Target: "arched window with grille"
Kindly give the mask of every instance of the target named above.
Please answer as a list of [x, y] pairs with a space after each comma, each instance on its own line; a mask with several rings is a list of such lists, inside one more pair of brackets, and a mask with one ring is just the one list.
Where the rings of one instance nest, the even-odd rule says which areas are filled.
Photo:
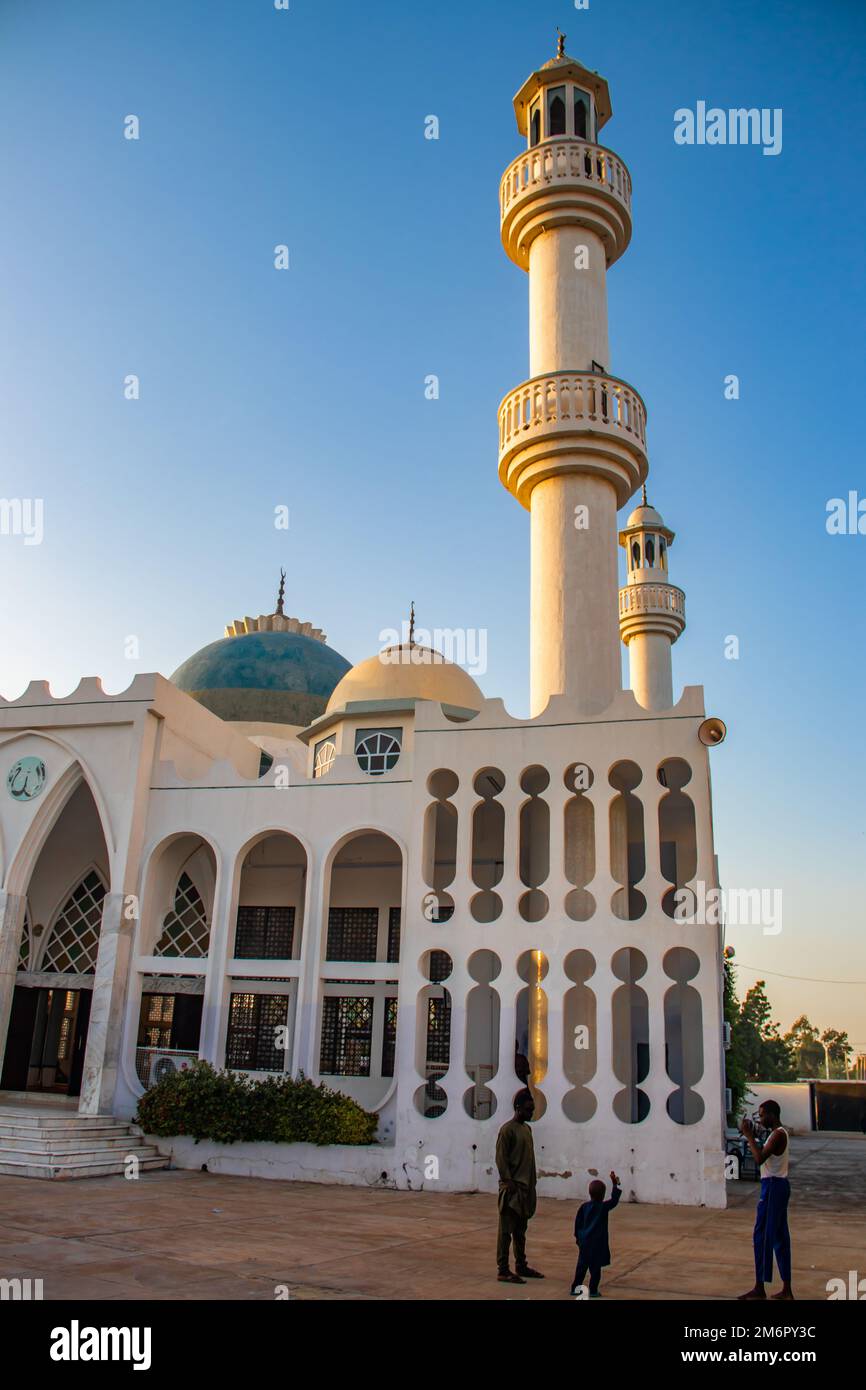
[[188, 874], [182, 871], [178, 880], [173, 908], [165, 918], [161, 935], [154, 949], [154, 955], [191, 958], [207, 957], [209, 945], [209, 929], [204, 904], [198, 891]]
[[66, 899], [50, 929], [40, 967], [43, 971], [70, 974], [95, 974], [102, 914], [102, 904], [107, 890], [96, 868], [90, 868]]

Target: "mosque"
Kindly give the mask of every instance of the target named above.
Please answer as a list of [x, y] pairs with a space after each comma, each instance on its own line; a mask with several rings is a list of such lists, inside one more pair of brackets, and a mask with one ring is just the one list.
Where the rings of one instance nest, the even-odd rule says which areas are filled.
[[[64, 1098], [83, 1124], [105, 1116], [128, 1122], [148, 1084], [197, 1057], [257, 1076], [302, 1072], [352, 1096], [380, 1116], [376, 1145], [305, 1160], [305, 1177], [495, 1192], [494, 1139], [519, 1085], [531, 1085], [541, 1194], [582, 1197], [590, 1172], [616, 1169], [634, 1200], [723, 1206], [724, 1067], [721, 928], [675, 916], [676, 895], [719, 884], [712, 829], [709, 747], [724, 736], [722, 721], [706, 718], [701, 687], [686, 687], [674, 703], [671, 648], [685, 626], [684, 593], [669, 578], [674, 533], [647, 499], [646, 406], [635, 388], [610, 373], [605, 277], [632, 237], [632, 178], [620, 157], [597, 141], [612, 112], [607, 81], [564, 53], [529, 75], [513, 101], [523, 148], [500, 179], [501, 243], [529, 280], [529, 374], [499, 405], [499, 481], [529, 513], [531, 554], [530, 717], [514, 718], [460, 666], [415, 641], [415, 635], [351, 667], [313, 623], [286, 616], [282, 581], [274, 612], [234, 620], [172, 675], [140, 674], [116, 696], [91, 677], [59, 699], [38, 679], [17, 699], [0, 702], [0, 1083], [5, 1101]], [[293, 1175], [291, 1145], [268, 1171]], [[631, 688], [622, 689], [621, 643], [627, 647]]]

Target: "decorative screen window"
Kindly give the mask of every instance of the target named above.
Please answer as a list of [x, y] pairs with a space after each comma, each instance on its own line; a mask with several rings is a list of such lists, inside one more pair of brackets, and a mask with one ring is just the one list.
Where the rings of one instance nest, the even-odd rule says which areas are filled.
[[78, 1004], [78, 993], [74, 991], [64, 991], [64, 1003], [57, 1045], [57, 1062], [60, 1064], [68, 1061], [71, 1055]]
[[397, 1018], [397, 999], [393, 997], [386, 997], [384, 1002], [385, 1006], [381, 1072], [383, 1077], [393, 1076], [395, 1059]]
[[442, 997], [427, 997], [427, 1026], [426, 1059], [428, 1068], [434, 1066], [437, 1072], [447, 1069], [450, 1059], [450, 1036], [451, 1004], [448, 990], [443, 990]]
[[378, 925], [379, 913], [377, 908], [333, 908], [329, 909], [327, 951], [326, 959], [332, 961], [362, 961], [373, 962], [377, 960]]
[[234, 952], [235, 958], [250, 959], [292, 959], [292, 952], [295, 912], [295, 906], [240, 906], [238, 910]]
[[401, 907], [392, 907], [389, 911], [388, 939], [387, 948], [387, 962], [392, 964], [400, 961]]
[[285, 1033], [288, 1017], [289, 997], [285, 995], [252, 993], [232, 993], [230, 1000], [225, 1062], [226, 1067], [244, 1070], [280, 1072], [284, 1070], [285, 1054]]
[[143, 998], [141, 1023], [139, 1031], [138, 1046], [143, 1047], [171, 1048], [171, 1040], [175, 998], [173, 994], [145, 994]]
[[321, 778], [330, 772], [336, 757], [336, 747], [332, 738], [327, 738], [316, 744], [314, 750], [313, 778]]
[[372, 1043], [373, 999], [369, 997], [346, 997], [326, 996], [323, 1000], [322, 1029], [319, 1072], [323, 1075], [370, 1076]]
[[30, 956], [31, 930], [31, 925], [29, 913], [29, 908], [25, 908], [25, 911], [19, 950], [18, 970], [27, 970]]
[[200, 958], [208, 955], [209, 931], [204, 905], [197, 889], [186, 873], [181, 873], [176, 890], [174, 908], [165, 918], [162, 934], [154, 950], [154, 955], [190, 958]]
[[449, 976], [453, 968], [453, 963], [448, 952], [434, 949], [430, 952], [429, 969], [429, 980], [437, 984]]
[[355, 736], [355, 753], [361, 770], [371, 776], [376, 776], [392, 770], [398, 761], [401, 749], [402, 728], [390, 728], [377, 730], [369, 729], [357, 729]]
[[91, 870], [84, 877], [66, 901], [52, 929], [41, 966], [41, 970], [80, 974], [95, 972], [102, 913], [102, 903], [106, 893], [105, 887], [96, 871]]

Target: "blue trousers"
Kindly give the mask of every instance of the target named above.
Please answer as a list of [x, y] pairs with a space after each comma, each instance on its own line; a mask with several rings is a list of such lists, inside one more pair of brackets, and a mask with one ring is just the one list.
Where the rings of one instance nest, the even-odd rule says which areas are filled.
[[756, 1275], [756, 1280], [761, 1283], [771, 1282], [772, 1278], [774, 1253], [782, 1282], [791, 1282], [791, 1246], [787, 1218], [787, 1213], [790, 1194], [790, 1185], [787, 1178], [771, 1177], [762, 1179], [753, 1235]]

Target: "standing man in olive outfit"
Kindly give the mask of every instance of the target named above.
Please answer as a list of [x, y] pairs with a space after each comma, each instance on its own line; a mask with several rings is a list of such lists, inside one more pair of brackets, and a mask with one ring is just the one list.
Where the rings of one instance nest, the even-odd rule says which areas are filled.
[[[535, 1107], [530, 1089], [522, 1089], [513, 1097], [514, 1117], [502, 1126], [497, 1137], [496, 1160], [499, 1176], [498, 1210], [499, 1218], [497, 1249], [498, 1281], [521, 1285], [529, 1278], [544, 1278], [542, 1274], [528, 1265], [526, 1259], [526, 1234], [528, 1222], [535, 1213], [537, 1179], [532, 1135], [529, 1126]], [[514, 1245], [515, 1273], [509, 1267], [509, 1253], [512, 1240]]]

